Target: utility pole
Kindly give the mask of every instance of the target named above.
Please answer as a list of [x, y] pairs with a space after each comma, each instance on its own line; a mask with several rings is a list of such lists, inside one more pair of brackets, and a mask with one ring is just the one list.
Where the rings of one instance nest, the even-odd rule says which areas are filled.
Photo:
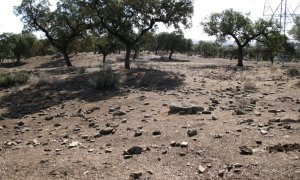
[[[271, 20], [277, 19], [278, 22], [279, 20], [281, 31], [286, 37], [287, 35], [288, 30], [289, 31], [291, 27], [290, 24], [294, 23], [296, 19], [296, 17], [300, 15], [300, 11], [299, 13], [300, 7], [300, 1], [298, 0], [289, 0], [293, 2], [293, 6], [289, 8], [289, 5], [288, 0], [280, 0], [280, 1], [279, 5], [275, 6], [276, 7], [274, 11], [273, 8], [275, 7], [271, 5], [269, 1], [270, 0], [265, 0], [263, 16]], [[286, 50], [285, 48], [283, 55], [283, 62], [286, 60], [287, 56]], [[295, 3], [298, 1], [297, 6]], [[275, 2], [278, 3], [278, 2], [279, 1]], [[293, 10], [290, 9], [293, 8]], [[273, 1], [275, 0], [271, 0]]]

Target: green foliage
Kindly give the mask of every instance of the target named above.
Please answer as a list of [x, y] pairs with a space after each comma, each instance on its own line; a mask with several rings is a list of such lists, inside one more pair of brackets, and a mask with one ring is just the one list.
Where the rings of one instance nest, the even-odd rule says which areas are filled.
[[103, 37], [97, 38], [97, 42], [96, 40], [95, 45], [98, 51], [99, 54], [100, 52], [103, 56], [103, 63], [105, 62], [106, 58], [107, 55], [117, 51], [120, 48], [121, 44], [117, 39], [112, 36], [101, 36]]
[[34, 49], [34, 45], [37, 41], [37, 38], [32, 34], [27, 32], [23, 32], [20, 34], [5, 33], [0, 35], [0, 59], [9, 58], [15, 58], [19, 64], [21, 57], [30, 57], [35, 55]]
[[22, 17], [21, 19], [25, 25], [26, 29], [31, 30], [39, 30], [43, 32], [51, 44], [64, 54], [65, 60], [67, 65], [70, 66], [72, 65], [69, 59], [68, 52], [68, 46], [79, 36], [81, 36], [86, 27], [85, 26], [84, 18], [82, 16], [83, 12], [80, 5], [81, 1], [79, 0], [60, 0], [57, 4], [57, 8], [52, 12], [50, 8], [50, 4], [48, 0], [22, 0], [21, 6], [15, 7], [15, 14]]
[[287, 73], [288, 75], [293, 77], [294, 76], [299, 76], [300, 75], [300, 71], [299, 68], [293, 67], [289, 68], [288, 67]]
[[130, 60], [130, 54], [133, 47], [143, 36], [147, 32], [152, 30], [155, 26], [157, 22], [161, 22], [169, 26], [173, 24], [176, 28], [179, 27], [179, 22], [186, 26], [190, 26], [190, 20], [192, 16], [193, 12], [193, 0], [170, 1], [172, 0], [123, 0], [119, 1], [113, 0], [102, 1], [96, 0], [85, 0], [89, 12], [92, 14], [93, 20], [95, 26], [100, 26], [102, 27], [111, 34], [115, 36], [126, 45], [126, 49], [125, 68], [129, 69], [130, 67], [129, 58]]
[[77, 70], [77, 74], [84, 74], [86, 72], [86, 68], [84, 67], [78, 67]]
[[17, 84], [22, 84], [26, 83], [29, 79], [31, 74], [29, 72], [23, 71], [19, 71], [21, 72], [9, 73], [1, 73], [0, 76], [0, 87], [8, 87], [13, 86]]
[[116, 73], [112, 70], [111, 66], [107, 65], [109, 64], [105, 64], [101, 66], [100, 65], [100, 70], [95, 76], [95, 77], [89, 80], [90, 84], [92, 84], [95, 88], [96, 89], [100, 90], [105, 89], [117, 88], [120, 83], [120, 75]]
[[205, 58], [211, 57], [215, 57], [218, 51], [218, 45], [215, 43], [211, 42], [199, 41], [198, 45], [197, 45], [195, 50], [196, 50], [197, 53], [201, 55]]
[[192, 50], [192, 41], [189, 39], [185, 39], [182, 31], [180, 30], [169, 33], [164, 32], [157, 35], [157, 39], [158, 47], [159, 50], [169, 51], [170, 53], [169, 58], [171, 61], [172, 55], [173, 53], [177, 51], [180, 52], [188, 52]]
[[263, 34], [268, 27], [270, 26], [270, 22], [261, 19], [253, 23], [248, 16], [241, 13], [232, 9], [227, 9], [220, 13], [213, 13], [208, 17], [207, 21], [202, 23], [204, 30], [208, 35], [212, 36], [216, 36], [218, 42], [224, 42], [232, 38], [238, 46], [238, 66], [243, 66], [243, 49], [253, 40], [254, 40]]
[[300, 18], [299, 16], [295, 19], [295, 23], [293, 27], [289, 32], [289, 34], [293, 36], [293, 38], [297, 40], [299, 43], [300, 41]]

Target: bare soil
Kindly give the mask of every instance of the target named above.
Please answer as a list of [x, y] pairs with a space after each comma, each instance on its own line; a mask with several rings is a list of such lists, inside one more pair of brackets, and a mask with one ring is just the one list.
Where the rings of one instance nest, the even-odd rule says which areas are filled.
[[[71, 57], [74, 67], [85, 67], [86, 71], [80, 74], [76, 68], [65, 68], [63, 59], [54, 59], [50, 57], [38, 57], [23, 61], [23, 65], [16, 67], [5, 65], [0, 66], [0, 72], [10, 72], [24, 70], [30, 71], [34, 74], [40, 74], [39, 78], [32, 78], [29, 83], [21, 86], [0, 89], [0, 179], [117, 179], [260, 179], [300, 179], [300, 78], [288, 76], [287, 69], [292, 66], [299, 68], [299, 64], [287, 63], [283, 66], [266, 62], [255, 63], [245, 60], [245, 67], [237, 69], [235, 60], [216, 59], [203, 59], [199, 57], [189, 57], [177, 54], [174, 61], [161, 60], [158, 56], [145, 54], [139, 59], [132, 63], [132, 70], [125, 71], [123, 61], [116, 61], [124, 55], [110, 55], [108, 61], [116, 72], [122, 74], [122, 84], [117, 89], [103, 90], [95, 90], [89, 80], [95, 77], [101, 63], [101, 55], [83, 53]], [[169, 113], [169, 106], [172, 102], [197, 104], [206, 110], [195, 114]], [[39, 85], [37, 81], [45, 82]]]

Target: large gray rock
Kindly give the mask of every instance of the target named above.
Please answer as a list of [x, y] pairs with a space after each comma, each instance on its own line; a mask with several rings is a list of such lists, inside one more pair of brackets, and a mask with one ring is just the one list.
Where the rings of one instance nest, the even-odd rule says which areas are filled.
[[169, 113], [175, 113], [173, 114], [177, 113], [192, 114], [196, 114], [198, 112], [204, 111], [204, 108], [200, 106], [193, 103], [174, 102], [169, 105], [169, 109], [170, 109]]

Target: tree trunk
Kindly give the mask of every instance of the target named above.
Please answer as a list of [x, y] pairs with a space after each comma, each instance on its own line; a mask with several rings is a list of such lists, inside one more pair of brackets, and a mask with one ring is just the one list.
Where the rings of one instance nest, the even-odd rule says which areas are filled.
[[274, 57], [272, 56], [271, 55], [270, 59], [272, 66], [274, 63]]
[[135, 50], [134, 56], [133, 59], [134, 60], [137, 58], [138, 54], [138, 50]]
[[19, 55], [17, 55], [16, 58], [17, 59], [16, 64], [20, 64], [20, 62], [21, 56]]
[[69, 56], [67, 52], [67, 50], [63, 50], [62, 53], [63, 55], [67, 66], [72, 66], [71, 62], [69, 58]]
[[126, 50], [125, 65], [125, 69], [130, 69], [130, 61], [131, 49], [132, 49], [130, 45], [126, 45]]
[[103, 54], [103, 62], [104, 64], [106, 60], [106, 56], [109, 54]]
[[237, 66], [242, 67], [243, 67], [243, 47], [239, 46], [241, 47], [238, 47], [238, 62]]
[[169, 56], [169, 60], [172, 60], [172, 56], [174, 52], [173, 48], [170, 52]]

